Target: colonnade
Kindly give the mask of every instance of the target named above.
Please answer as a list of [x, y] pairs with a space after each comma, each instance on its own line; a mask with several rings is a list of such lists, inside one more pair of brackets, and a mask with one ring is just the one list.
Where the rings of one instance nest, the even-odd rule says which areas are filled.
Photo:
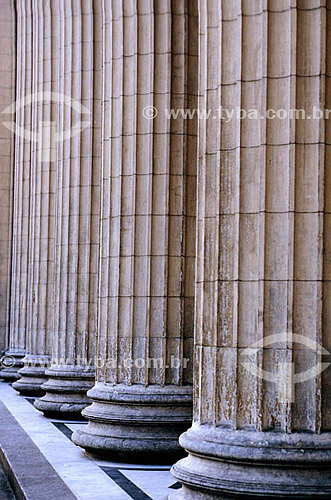
[[48, 417], [85, 418], [89, 423], [73, 434], [73, 443], [95, 454], [167, 461], [189, 454], [174, 464], [172, 473], [184, 486], [170, 498], [209, 499], [234, 495], [282, 497], [331, 497], [331, 395], [327, 353], [331, 347], [330, 280], [331, 260], [330, 157], [331, 127], [327, 111], [331, 106], [331, 3], [327, 0], [117, 0], [16, 0], [16, 67], [13, 93], [16, 97], [15, 136], [7, 143], [7, 165], [13, 164], [11, 205], [1, 218], [6, 224], [6, 260], [0, 265], [6, 296], [0, 304], [7, 319], [0, 341], [8, 347], [4, 358], [14, 363], [0, 372], [23, 395], [43, 396], [34, 405]]

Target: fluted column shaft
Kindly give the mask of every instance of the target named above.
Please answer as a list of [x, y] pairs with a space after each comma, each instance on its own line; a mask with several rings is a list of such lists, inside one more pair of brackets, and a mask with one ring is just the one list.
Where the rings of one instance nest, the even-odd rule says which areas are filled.
[[51, 341], [54, 330], [54, 268], [55, 246], [55, 201], [56, 179], [56, 158], [52, 153], [51, 123], [56, 124], [56, 118], [53, 108], [57, 106], [50, 98], [51, 91], [56, 92], [57, 68], [56, 49], [58, 22], [58, 16], [54, 2], [51, 9], [51, 2], [32, 2], [33, 36], [32, 56], [33, 64], [32, 87], [32, 115], [31, 132], [37, 136], [31, 147], [30, 216], [29, 247], [28, 299], [27, 322], [26, 355], [23, 360], [24, 366], [19, 372], [21, 378], [12, 386], [22, 394], [30, 394], [34, 395], [45, 394], [41, 387], [42, 383], [46, 381], [45, 371], [49, 364], [51, 352]]
[[[98, 345], [97, 383], [88, 394], [94, 403], [83, 412], [89, 424], [73, 435], [73, 441], [89, 451], [109, 455], [114, 453], [163, 457], [179, 451], [178, 436], [190, 424], [192, 399], [191, 391], [195, 236], [196, 144], [196, 118], [186, 124], [182, 118], [170, 120], [165, 111], [193, 106], [197, 96], [197, 19], [194, 2], [179, 1], [173, 4], [169, 1], [127, 0], [112, 3], [104, 2], [104, 40], [103, 153]], [[157, 115], [153, 120], [143, 115], [152, 105]]]
[[[95, 371], [94, 367], [96, 324], [96, 309], [99, 207], [99, 157], [91, 155], [93, 143], [92, 127], [93, 121], [93, 13], [91, 0], [76, 0], [71, 4], [67, 2], [60, 2], [59, 14], [60, 20], [60, 80], [59, 84], [60, 92], [72, 100], [68, 103], [60, 103], [59, 127], [62, 134], [57, 151], [57, 225], [56, 248], [55, 322], [52, 355], [52, 364], [46, 373], [48, 380], [43, 387], [47, 394], [36, 403], [36, 407], [47, 415], [75, 415], [79, 418], [81, 410], [89, 403], [85, 393], [93, 384]], [[81, 121], [81, 132], [74, 131]]]
[[[11, 242], [12, 230], [12, 200], [14, 161], [14, 136], [3, 123], [0, 124], [0, 142], [1, 146], [0, 157], [0, 232], [1, 236], [0, 247], [1, 260], [0, 263], [0, 354], [9, 347], [10, 290], [11, 260], [11, 256], [12, 246]], [[2, 64], [0, 70], [0, 108], [2, 112], [15, 101], [15, 60], [16, 56], [15, 37], [15, 30], [16, 16], [14, 6], [12, 2], [8, 0], [3, 0], [0, 4], [0, 21], [2, 27], [0, 41], [0, 52], [2, 55]], [[8, 117], [4, 113], [2, 122], [7, 122]], [[3, 366], [5, 369], [6, 360], [4, 357]], [[13, 114], [9, 117], [13, 119]]]
[[[193, 425], [179, 440], [190, 455], [174, 465], [173, 474], [184, 486], [170, 498], [201, 499], [227, 498], [235, 496], [291, 498], [331, 498], [331, 431], [328, 415], [330, 396], [327, 365], [321, 363], [330, 341], [328, 266], [330, 249], [328, 227], [329, 166], [325, 159], [326, 140], [323, 117], [313, 118], [314, 108], [322, 111], [329, 106], [330, 84], [325, 74], [330, 55], [330, 43], [326, 44], [330, 20], [323, 1], [298, 0], [295, 8], [290, 0], [252, 0], [234, 1], [200, 0], [199, 5], [200, 45], [200, 107], [216, 113], [219, 106], [232, 109], [239, 105], [244, 111], [256, 110], [255, 118], [225, 120], [205, 119], [199, 123], [198, 229], [195, 329], [195, 393]], [[306, 114], [290, 120], [290, 110], [296, 108]], [[266, 120], [266, 109], [281, 113]]]
[[19, 0], [17, 4], [17, 60], [16, 91], [16, 108], [15, 121], [16, 125], [15, 136], [14, 169], [13, 202], [13, 229], [12, 252], [11, 290], [9, 349], [6, 354], [14, 359], [16, 363], [10, 368], [2, 371], [3, 379], [10, 381], [18, 378], [17, 370], [23, 366], [22, 358], [24, 357], [26, 345], [27, 321], [28, 273], [28, 256], [30, 193], [30, 158], [31, 142], [24, 132], [25, 130], [30, 131], [31, 123], [31, 103], [25, 103], [25, 97], [31, 93], [32, 71], [31, 57], [32, 53], [31, 28], [31, 1], [23, 2]]

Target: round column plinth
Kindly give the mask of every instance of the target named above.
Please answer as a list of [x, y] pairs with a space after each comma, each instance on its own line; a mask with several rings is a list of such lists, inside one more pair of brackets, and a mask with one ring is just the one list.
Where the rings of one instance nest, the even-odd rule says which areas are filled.
[[112, 386], [102, 383], [98, 383], [89, 391], [88, 395], [94, 403], [84, 410], [83, 415], [88, 419], [88, 425], [74, 433], [72, 437], [73, 442], [91, 453], [105, 457], [115, 456], [119, 458], [128, 456], [132, 459], [151, 461], [155, 460], [155, 456], [160, 460], [168, 461], [177, 456], [183, 455], [183, 451], [179, 445], [178, 439], [180, 434], [190, 426], [192, 417], [192, 388], [188, 386], [147, 386], [137, 385], [127, 386], [123, 384]]
[[203, 426], [194, 426], [180, 437], [180, 444], [190, 454], [173, 466], [172, 473], [177, 480], [183, 484], [183, 488], [169, 497], [172, 500], [188, 499], [197, 500], [212, 500], [226, 498], [331, 498], [331, 433], [318, 434], [308, 433], [295, 433], [289, 434], [277, 432], [232, 431]]
[[45, 394], [45, 391], [41, 387], [47, 380], [45, 372], [50, 365], [50, 356], [40, 355], [28, 355], [23, 358], [24, 367], [19, 370], [20, 379], [12, 384], [14, 389], [18, 391], [21, 395], [28, 396], [41, 396]]
[[14, 382], [20, 378], [18, 371], [24, 366], [23, 359], [25, 356], [25, 350], [16, 348], [9, 348], [1, 358], [1, 366], [2, 368], [0, 372], [0, 378], [4, 379], [5, 382]]
[[46, 417], [65, 419], [82, 419], [81, 411], [92, 402], [87, 396], [87, 391], [94, 385], [95, 377], [95, 372], [94, 368], [89, 368], [77, 366], [53, 366], [44, 373], [48, 379], [41, 387], [47, 393], [40, 399], [35, 401], [35, 406], [39, 411], [43, 412]]

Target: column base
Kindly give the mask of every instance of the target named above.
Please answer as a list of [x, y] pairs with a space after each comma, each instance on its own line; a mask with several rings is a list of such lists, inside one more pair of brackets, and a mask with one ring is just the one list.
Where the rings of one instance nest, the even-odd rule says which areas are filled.
[[1, 366], [3, 367], [0, 372], [0, 378], [4, 379], [5, 382], [14, 382], [20, 378], [18, 371], [24, 366], [23, 359], [25, 356], [25, 349], [17, 348], [9, 348], [1, 358]]
[[94, 403], [84, 410], [83, 415], [88, 419], [88, 425], [74, 433], [72, 437], [73, 442], [92, 454], [104, 457], [115, 457], [119, 459], [124, 459], [129, 456], [131, 460], [154, 462], [157, 456], [157, 461], [172, 461], [174, 457], [183, 455], [183, 451], [179, 445], [178, 439], [180, 434], [190, 426], [192, 418], [192, 388], [188, 386], [147, 386], [137, 385], [127, 386], [123, 384], [112, 386], [102, 383], [98, 383], [89, 391], [88, 395]]
[[236, 498], [327, 498], [331, 499], [331, 433], [318, 434], [308, 433], [299, 433], [288, 434], [277, 432], [234, 431], [202, 425], [195, 425], [180, 437], [180, 443], [190, 455], [173, 466], [172, 473], [177, 480], [183, 484], [183, 488], [168, 498], [172, 500], [188, 499], [193, 500], [210, 500]]
[[50, 369], [46, 370], [45, 374], [48, 379], [41, 387], [47, 393], [40, 399], [35, 401], [34, 405], [39, 411], [43, 412], [46, 417], [64, 419], [82, 420], [83, 418], [81, 414], [82, 410], [92, 402], [87, 396], [87, 391], [94, 385], [95, 379], [95, 369], [82, 366], [57, 366], [53, 365]]
[[48, 380], [45, 374], [46, 369], [50, 366], [51, 357], [44, 355], [28, 355], [23, 358], [24, 366], [18, 372], [21, 378], [12, 384], [13, 388], [18, 391], [21, 395], [28, 396], [43, 396], [45, 393], [41, 386]]

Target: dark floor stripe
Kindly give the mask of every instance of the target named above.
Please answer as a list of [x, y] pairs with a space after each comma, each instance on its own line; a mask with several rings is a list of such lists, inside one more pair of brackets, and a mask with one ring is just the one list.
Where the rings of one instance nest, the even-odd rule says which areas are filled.
[[123, 490], [135, 500], [152, 500], [152, 498], [146, 494], [138, 487], [116, 468], [106, 467], [101, 467], [102, 470]]
[[52, 421], [52, 424], [59, 430], [70, 440], [73, 433], [73, 431], [68, 427], [67, 427], [65, 423], [60, 422], [56, 422]]
[[31, 398], [27, 397], [25, 399], [33, 406], [34, 406], [35, 398]]
[[117, 469], [122, 470], [126, 470], [141, 471], [145, 471], [156, 472], [154, 471], [162, 472], [166, 472], [170, 471], [171, 467], [167, 468], [153, 468], [143, 467], [132, 467], [118, 466]]
[[180, 489], [182, 485], [180, 484], [182, 483], [177, 482], [172, 485], [168, 487], [171, 489], [176, 489], [174, 490]]

